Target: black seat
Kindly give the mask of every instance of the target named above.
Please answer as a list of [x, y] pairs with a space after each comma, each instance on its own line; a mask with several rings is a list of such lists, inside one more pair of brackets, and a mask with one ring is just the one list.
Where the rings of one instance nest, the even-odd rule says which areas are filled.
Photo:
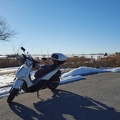
[[40, 68], [35, 74], [34, 77], [36, 78], [40, 78], [52, 71], [53, 71], [58, 68], [57, 67], [55, 64], [51, 64], [53, 65], [45, 65]]

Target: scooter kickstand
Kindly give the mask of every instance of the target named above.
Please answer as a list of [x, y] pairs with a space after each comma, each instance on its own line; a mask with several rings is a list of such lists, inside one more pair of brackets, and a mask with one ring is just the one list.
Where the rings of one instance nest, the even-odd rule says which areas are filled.
[[37, 96], [41, 101], [45, 100], [41, 98], [38, 90], [37, 92]]

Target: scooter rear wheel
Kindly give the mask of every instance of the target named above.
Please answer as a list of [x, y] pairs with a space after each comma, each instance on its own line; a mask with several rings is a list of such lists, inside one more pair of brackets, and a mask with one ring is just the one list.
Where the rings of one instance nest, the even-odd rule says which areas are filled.
[[18, 93], [19, 91], [19, 89], [13, 88], [10, 92], [10, 93], [7, 100], [8, 103], [11, 103], [12, 101]]
[[53, 91], [58, 87], [59, 83], [60, 82], [54, 82], [48, 85], [49, 90], [50, 89]]
[[55, 75], [55, 76], [52, 77], [48, 84], [48, 88], [52, 90], [53, 91], [57, 88], [60, 82], [60, 77]]

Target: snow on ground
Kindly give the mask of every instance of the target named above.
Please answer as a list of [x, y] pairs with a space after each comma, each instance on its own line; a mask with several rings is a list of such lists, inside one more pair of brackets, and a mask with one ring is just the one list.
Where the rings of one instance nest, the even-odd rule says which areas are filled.
[[[96, 69], [98, 68], [84, 67], [80, 67], [78, 68], [72, 69], [69, 71], [65, 73], [64, 73], [61, 75], [60, 84], [64, 84], [70, 82], [76, 81], [77, 80], [81, 80], [85, 79], [85, 75], [95, 74], [103, 72], [120, 72], [120, 67], [116, 68], [102, 68]], [[15, 71], [17, 70], [17, 67], [12, 67], [14, 68], [5, 68], [0, 69], [0, 98], [1, 98], [6, 95], [7, 95], [10, 89], [10, 86], [7, 85], [11, 85], [13, 83], [15, 75]], [[32, 77], [34, 74], [34, 72], [32, 72]], [[6, 86], [8, 87], [3, 87]], [[62, 70], [63, 72], [63, 69]]]
[[19, 67], [12, 67], [8, 68], [0, 68], [0, 78], [2, 74], [12, 73], [16, 71], [18, 68]]

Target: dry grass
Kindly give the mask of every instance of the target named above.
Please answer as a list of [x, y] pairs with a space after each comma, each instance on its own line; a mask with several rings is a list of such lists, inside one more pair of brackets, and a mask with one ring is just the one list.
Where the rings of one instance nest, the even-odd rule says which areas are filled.
[[[62, 65], [59, 67], [64, 68], [76, 68], [81, 66], [94, 67], [96, 68], [101, 67], [120, 67], [120, 54], [115, 54], [111, 56], [105, 56], [104, 58], [100, 58], [99, 60], [88, 58], [83, 57], [77, 58], [71, 57], [67, 58], [66, 62]], [[14, 58], [10, 59], [11, 58], [1, 58], [0, 61], [0, 68], [14, 67], [19, 66], [22, 64], [19, 62]], [[65, 73], [65, 70], [64, 71]]]

